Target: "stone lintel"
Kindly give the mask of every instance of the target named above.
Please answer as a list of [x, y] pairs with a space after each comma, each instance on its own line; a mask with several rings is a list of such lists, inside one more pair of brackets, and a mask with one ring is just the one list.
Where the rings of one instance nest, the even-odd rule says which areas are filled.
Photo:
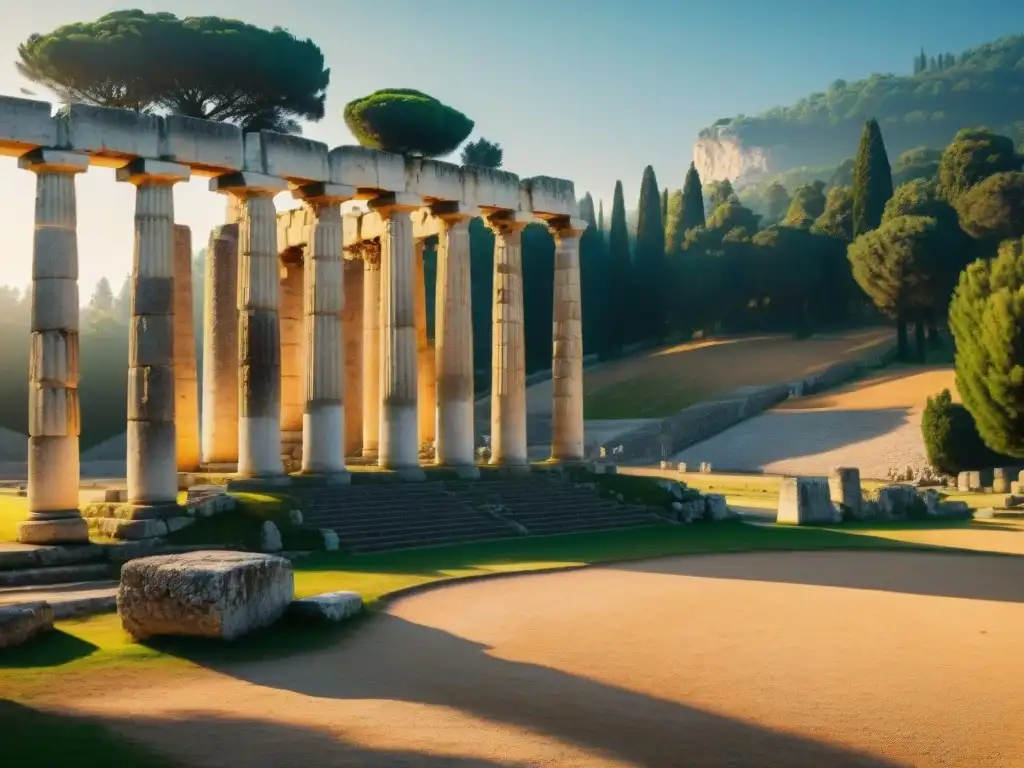
[[239, 171], [218, 176], [211, 179], [209, 186], [210, 191], [225, 194], [231, 194], [241, 197], [245, 197], [253, 195], [274, 195], [288, 189], [288, 182], [282, 178], [245, 171]]
[[581, 236], [588, 226], [588, 222], [583, 219], [565, 216], [549, 219], [547, 223], [549, 229], [553, 235], [567, 237], [577, 237]]
[[472, 219], [481, 215], [480, 208], [457, 201], [444, 201], [432, 204], [429, 208], [430, 214], [439, 219], [455, 222], [467, 219]]
[[19, 159], [19, 168], [36, 172], [53, 172], [78, 173], [87, 171], [89, 166], [89, 159], [87, 155], [73, 152], [43, 148], [39, 148], [22, 155]]
[[537, 220], [532, 211], [500, 211], [485, 215], [484, 219], [486, 224], [492, 229], [497, 230], [520, 230]]
[[312, 202], [333, 203], [341, 203], [349, 201], [355, 198], [357, 194], [357, 189], [351, 186], [324, 182], [316, 182], [295, 187], [292, 191], [293, 198]]
[[377, 196], [367, 202], [370, 210], [385, 216], [395, 212], [411, 212], [423, 207], [424, 203], [422, 197], [413, 194], [391, 192]]
[[190, 180], [191, 170], [188, 166], [172, 162], [142, 158], [137, 159], [122, 167], [117, 169], [115, 173], [116, 180], [120, 182], [127, 182], [137, 185], [148, 182], [163, 182], [172, 184], [178, 182]]

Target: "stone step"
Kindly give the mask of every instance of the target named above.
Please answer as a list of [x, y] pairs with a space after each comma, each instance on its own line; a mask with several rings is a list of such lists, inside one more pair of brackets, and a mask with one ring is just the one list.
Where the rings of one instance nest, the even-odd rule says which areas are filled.
[[357, 555], [451, 545], [473, 542], [492, 541], [514, 538], [515, 534], [509, 535], [480, 534], [482, 535], [453, 538], [429, 538], [397, 537], [389, 539], [384, 539], [351, 546], [348, 551]]
[[118, 585], [117, 581], [88, 581], [42, 586], [0, 588], [0, 606], [28, 602], [45, 601], [54, 609], [54, 618], [60, 620], [113, 612], [116, 610], [116, 596]]
[[50, 545], [44, 546], [0, 542], [0, 572], [20, 569], [70, 565], [101, 561], [108, 557], [104, 546], [93, 544], [71, 545], [62, 546]]
[[490, 533], [497, 536], [514, 533], [510, 526], [488, 523], [469, 523], [458, 525], [446, 525], [442, 526], [426, 524], [413, 524], [388, 528], [381, 527], [353, 530], [335, 526], [327, 526], [337, 533], [342, 544], [354, 545], [360, 542], [398, 536], [422, 537], [441, 537], [480, 533]]
[[401, 522], [411, 519], [432, 519], [437, 520], [475, 518], [483, 517], [483, 511], [470, 508], [450, 507], [421, 507], [385, 509], [355, 510], [343, 508], [325, 508], [303, 511], [303, 519], [307, 522], [329, 518], [354, 522], [364, 522], [369, 523], [395, 521]]
[[117, 572], [117, 567], [105, 562], [74, 565], [19, 569], [7, 571], [0, 571], [0, 587], [13, 587], [60, 584], [87, 581], [104, 580], [109, 578]]

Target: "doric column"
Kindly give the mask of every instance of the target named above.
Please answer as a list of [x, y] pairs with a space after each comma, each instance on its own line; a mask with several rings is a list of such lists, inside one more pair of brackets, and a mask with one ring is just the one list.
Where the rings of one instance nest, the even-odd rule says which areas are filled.
[[285, 479], [281, 454], [281, 392], [280, 329], [278, 311], [279, 289], [279, 263], [276, 238], [276, 214], [273, 197], [287, 187], [286, 182], [279, 178], [245, 172], [239, 172], [211, 179], [211, 190], [239, 197], [243, 202], [239, 231], [238, 309], [239, 435], [238, 476], [276, 480]]
[[304, 398], [302, 460], [302, 473], [307, 474], [327, 474], [335, 481], [346, 478], [344, 454], [345, 404], [344, 340], [341, 314], [344, 307], [343, 233], [340, 204], [354, 196], [355, 189], [323, 183], [303, 187], [293, 192], [294, 196], [304, 200], [315, 215], [306, 259], [304, 291], [304, 343], [305, 355], [303, 379]]
[[280, 291], [279, 302], [281, 381], [281, 428], [282, 450], [290, 459], [297, 458], [302, 446], [304, 413], [303, 373], [305, 364], [303, 347], [304, 335], [304, 293], [305, 271], [304, 256], [301, 248], [291, 248], [283, 254], [280, 268]]
[[215, 470], [218, 465], [228, 465], [234, 470], [238, 460], [238, 317], [237, 291], [238, 277], [238, 223], [216, 226], [211, 232], [205, 257], [204, 276], [202, 410], [202, 464]]
[[79, 372], [79, 303], [76, 200], [74, 175], [88, 169], [88, 157], [68, 152], [39, 149], [20, 157], [18, 166], [37, 175], [32, 269], [31, 342], [29, 384], [28, 520], [18, 525], [18, 541], [35, 544], [87, 542], [88, 528], [79, 511], [79, 450], [80, 418], [78, 394]]
[[435, 315], [435, 351], [437, 410], [436, 460], [439, 465], [476, 470], [474, 451], [474, 384], [470, 264], [469, 224], [479, 211], [457, 203], [447, 203], [434, 206], [432, 211], [443, 223], [438, 245]]
[[579, 255], [580, 237], [588, 224], [585, 220], [566, 218], [549, 222], [549, 228], [555, 240], [555, 258], [553, 320], [553, 353], [552, 372], [553, 394], [552, 427], [552, 461], [581, 461], [584, 457], [583, 366], [582, 318]]
[[417, 196], [401, 194], [389, 194], [370, 201], [369, 206], [381, 216], [383, 227], [381, 239], [381, 405], [378, 465], [387, 469], [410, 470], [419, 469], [418, 423], [417, 418], [417, 349], [414, 310], [415, 263], [411, 213], [423, 205]]
[[363, 387], [363, 286], [364, 268], [360, 259], [346, 258], [343, 265], [344, 275], [344, 303], [342, 311], [342, 338], [346, 403], [344, 448], [346, 457], [361, 455], [363, 442], [363, 414], [362, 409]]
[[525, 343], [523, 319], [521, 232], [533, 218], [526, 214], [512, 212], [487, 218], [488, 225], [495, 233], [492, 324], [491, 464], [525, 467], [528, 463], [526, 424], [525, 369]]
[[363, 358], [362, 416], [363, 420], [362, 453], [364, 457], [377, 459], [379, 450], [380, 419], [381, 337], [381, 247], [379, 242], [367, 242], [361, 248], [363, 263]]
[[135, 243], [132, 276], [132, 312], [129, 342], [127, 458], [127, 501], [140, 507], [163, 507], [175, 504], [178, 491], [175, 418], [174, 325], [174, 223], [173, 184], [190, 178], [190, 168], [175, 163], [139, 159], [116, 171], [118, 181], [128, 182], [136, 186]]
[[175, 426], [177, 442], [177, 467], [179, 472], [195, 472], [200, 466], [198, 382], [193, 310], [191, 233], [188, 226], [174, 225], [174, 360], [175, 382]]
[[436, 384], [434, 370], [433, 350], [429, 342], [428, 333], [426, 295], [426, 285], [424, 269], [424, 242], [419, 240], [415, 242], [414, 266], [415, 270], [414, 299], [417, 348], [417, 390], [418, 442], [421, 448], [426, 448], [435, 441], [436, 423]]

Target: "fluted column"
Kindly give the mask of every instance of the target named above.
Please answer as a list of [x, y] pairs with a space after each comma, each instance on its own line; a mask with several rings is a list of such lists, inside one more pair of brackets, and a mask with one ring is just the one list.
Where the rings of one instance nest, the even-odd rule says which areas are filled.
[[345, 412], [344, 334], [341, 315], [344, 305], [343, 233], [340, 204], [354, 196], [355, 189], [329, 184], [315, 184], [295, 190], [294, 196], [304, 200], [315, 215], [305, 267], [304, 302], [304, 358], [303, 384], [304, 396], [302, 473], [329, 475], [334, 482], [346, 478], [344, 454]]
[[436, 464], [475, 471], [474, 440], [474, 401], [473, 339], [471, 294], [469, 224], [479, 211], [456, 203], [435, 205], [432, 211], [443, 223], [438, 245], [435, 315], [435, 352], [437, 408]]
[[487, 218], [488, 224], [495, 234], [492, 331], [491, 457], [490, 463], [499, 465], [524, 466], [528, 464], [526, 423], [524, 311], [523, 307], [521, 241], [522, 230], [533, 219], [524, 214], [511, 213]]
[[419, 456], [417, 406], [417, 352], [414, 298], [415, 275], [414, 248], [411, 213], [423, 205], [415, 195], [389, 194], [370, 201], [370, 207], [381, 215], [383, 227], [381, 241], [381, 405], [378, 465], [383, 468], [409, 471], [419, 469]]
[[18, 541], [35, 544], [87, 542], [89, 529], [79, 510], [79, 451], [80, 417], [78, 396], [79, 370], [79, 302], [76, 199], [74, 175], [88, 170], [87, 156], [44, 149], [31, 152], [19, 158], [19, 167], [36, 173], [35, 230], [33, 244], [29, 391], [28, 520], [18, 525]]
[[220, 465], [229, 465], [232, 470], [236, 468], [238, 457], [238, 309], [237, 299], [238, 269], [238, 223], [232, 223], [213, 228], [211, 232], [205, 257], [204, 273], [203, 345], [202, 414], [202, 465], [215, 469]]
[[175, 418], [174, 321], [174, 222], [173, 185], [190, 177], [190, 168], [173, 163], [140, 159], [116, 171], [117, 179], [136, 186], [135, 244], [132, 274], [132, 312], [129, 345], [127, 450], [127, 501], [138, 508], [135, 517], [158, 514], [157, 509], [175, 504], [178, 490]]
[[175, 426], [177, 442], [177, 467], [179, 472], [194, 472], [200, 467], [198, 383], [193, 306], [192, 277], [192, 255], [191, 232], [188, 226], [174, 225], [174, 360], [175, 382]]
[[362, 456], [377, 459], [379, 451], [380, 422], [381, 334], [381, 247], [379, 242], [369, 242], [362, 246], [363, 270], [363, 380], [362, 397], [363, 410]]
[[415, 271], [414, 298], [417, 350], [417, 390], [418, 442], [421, 448], [427, 448], [436, 439], [436, 392], [435, 367], [432, 348], [428, 336], [428, 332], [424, 262], [424, 242], [418, 239], [415, 243], [414, 266]]
[[281, 429], [282, 453], [296, 459], [301, 449], [303, 440], [304, 400], [303, 381], [304, 363], [304, 299], [305, 267], [302, 249], [296, 248], [286, 252], [287, 260], [280, 265], [280, 286], [279, 309], [281, 377]]
[[364, 267], [361, 260], [349, 258], [344, 261], [344, 302], [342, 312], [342, 339], [346, 402], [344, 448], [346, 456], [361, 455], [363, 442], [363, 290]]
[[211, 179], [211, 190], [238, 196], [243, 202], [239, 231], [238, 309], [239, 433], [238, 476], [280, 481], [286, 480], [281, 455], [281, 379], [279, 302], [279, 263], [276, 238], [276, 214], [273, 196], [286, 188], [286, 182], [278, 178], [250, 173], [235, 173]]
[[587, 225], [586, 221], [572, 218], [551, 221], [549, 228], [555, 240], [555, 257], [553, 323], [553, 353], [552, 372], [553, 394], [551, 460], [568, 462], [581, 461], [584, 457], [583, 364], [582, 316], [579, 255], [580, 238]]

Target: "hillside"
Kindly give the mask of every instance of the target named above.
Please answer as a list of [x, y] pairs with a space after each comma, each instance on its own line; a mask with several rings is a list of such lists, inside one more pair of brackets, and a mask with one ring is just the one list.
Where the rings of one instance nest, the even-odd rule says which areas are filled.
[[756, 117], [723, 118], [701, 131], [694, 148], [694, 160], [704, 182], [714, 179], [751, 180], [799, 166], [834, 166], [854, 153], [863, 122], [874, 116], [880, 123], [890, 158], [916, 146], [943, 147], [960, 128], [984, 125], [1024, 142], [1024, 35], [1016, 35], [970, 49], [957, 56], [942, 54], [930, 63], [914, 56], [914, 75], [877, 74], [857, 82], [835, 81], [825, 91], [814, 93], [790, 106], [774, 108]]

